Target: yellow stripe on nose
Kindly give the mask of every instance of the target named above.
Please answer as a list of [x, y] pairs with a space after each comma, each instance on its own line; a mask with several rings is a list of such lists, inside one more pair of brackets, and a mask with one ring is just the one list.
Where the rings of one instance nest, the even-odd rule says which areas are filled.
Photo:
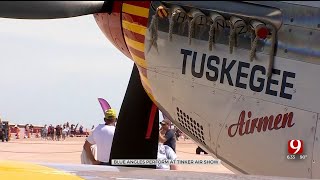
[[151, 89], [151, 88], [148, 78], [147, 80], [147, 76], [146, 78], [143, 74], [140, 73], [140, 77], [143, 82], [143, 84], [144, 82], [146, 86], [150, 89]]
[[146, 33], [146, 28], [147, 27], [143, 26], [137, 24], [131, 23], [125, 20], [123, 20], [122, 23], [123, 28], [130, 31], [134, 32], [138, 34], [145, 35]]
[[130, 47], [142, 52], [144, 52], [144, 43], [141, 43], [131, 39], [125, 36], [124, 35], [125, 39], [125, 40], [128, 46], [130, 46]]
[[132, 57], [135, 62], [136, 63], [140, 66], [144, 68], [148, 67], [147, 66], [146, 60], [139, 57], [132, 53], [131, 52]]
[[123, 3], [122, 7], [122, 11], [126, 13], [142, 17], [148, 18], [149, 13], [149, 9], [141, 7], [128, 4], [124, 3]]

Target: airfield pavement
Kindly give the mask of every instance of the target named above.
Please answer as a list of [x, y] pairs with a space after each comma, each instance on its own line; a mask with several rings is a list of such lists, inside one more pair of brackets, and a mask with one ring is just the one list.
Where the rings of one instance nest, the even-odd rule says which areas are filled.
[[[68, 163], [81, 164], [80, 157], [82, 150], [85, 137], [70, 137], [63, 141], [52, 141], [50, 140], [46, 141], [39, 138], [23, 139], [14, 139], [8, 142], [0, 143], [0, 160], [13, 160], [17, 161], [38, 162], [63, 163]], [[193, 141], [189, 139], [185, 140], [181, 140], [177, 141], [177, 153], [178, 159], [185, 160], [214, 160], [214, 158], [209, 155], [202, 154], [198, 156], [195, 152], [197, 145]], [[178, 165], [179, 171], [209, 172], [220, 173], [227, 173], [234, 174], [222, 165], [218, 164], [219, 165]]]

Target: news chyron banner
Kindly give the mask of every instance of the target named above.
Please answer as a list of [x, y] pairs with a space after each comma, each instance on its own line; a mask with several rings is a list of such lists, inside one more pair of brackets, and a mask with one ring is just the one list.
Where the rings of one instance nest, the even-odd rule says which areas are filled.
[[164, 159], [166, 160], [152, 159], [114, 159], [111, 161], [112, 165], [119, 165], [117, 166], [124, 165], [157, 165], [161, 164], [172, 165], [216, 165], [221, 164], [221, 161], [219, 160], [176, 160], [172, 160]]

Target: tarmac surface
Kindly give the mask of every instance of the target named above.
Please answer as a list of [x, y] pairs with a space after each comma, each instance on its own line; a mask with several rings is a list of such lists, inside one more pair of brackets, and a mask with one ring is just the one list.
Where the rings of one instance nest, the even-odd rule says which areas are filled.
[[[85, 139], [85, 137], [70, 137], [63, 141], [41, 140], [40, 138], [20, 139], [18, 140], [14, 139], [8, 142], [0, 143], [0, 160], [9, 160], [29, 162], [36, 162], [70, 164], [81, 164], [80, 157]], [[177, 155], [179, 160], [214, 160], [214, 158], [209, 155], [202, 154], [198, 155], [195, 152], [197, 146], [192, 140], [188, 139], [186, 140], [181, 140], [177, 141]], [[222, 165], [218, 164], [216, 165], [178, 165], [178, 170], [181, 171], [206, 172], [223, 173], [234, 174]]]

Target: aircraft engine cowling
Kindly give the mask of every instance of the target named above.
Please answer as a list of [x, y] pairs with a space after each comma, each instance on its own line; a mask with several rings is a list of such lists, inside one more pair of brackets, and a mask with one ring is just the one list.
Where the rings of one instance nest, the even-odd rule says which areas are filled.
[[114, 1], [112, 7], [112, 12], [110, 13], [100, 13], [94, 14], [94, 17], [100, 29], [110, 42], [125, 55], [129, 58], [132, 59], [131, 55], [128, 49], [124, 39], [122, 28], [121, 17], [122, 5], [122, 1]]

